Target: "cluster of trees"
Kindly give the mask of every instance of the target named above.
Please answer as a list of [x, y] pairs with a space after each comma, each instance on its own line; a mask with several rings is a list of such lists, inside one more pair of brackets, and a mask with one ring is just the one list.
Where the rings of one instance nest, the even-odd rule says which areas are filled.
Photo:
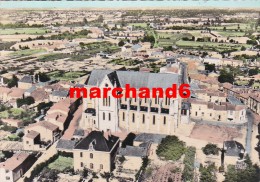
[[210, 144], [207, 144], [204, 148], [203, 146], [202, 150], [205, 155], [212, 155], [210, 154], [214, 155], [218, 155], [220, 150], [217, 146], [217, 145], [209, 143]]
[[42, 102], [37, 105], [37, 109], [38, 113], [40, 113], [42, 109], [46, 109], [50, 108], [53, 104], [53, 102], [47, 102], [49, 103]]
[[45, 73], [40, 72], [34, 76], [36, 76], [36, 78], [38, 78], [40, 82], [45, 82], [50, 81], [50, 77]]
[[194, 147], [189, 147], [186, 149], [184, 161], [183, 162], [185, 166], [184, 165], [184, 169], [182, 175], [182, 179], [185, 181], [193, 181], [194, 171], [194, 164], [195, 160], [196, 148]]
[[224, 83], [227, 82], [233, 84], [234, 80], [234, 76], [232, 72], [229, 72], [225, 69], [224, 69], [220, 71], [220, 76], [219, 74], [218, 80], [220, 83]]
[[18, 85], [18, 78], [14, 75], [11, 77], [13, 78], [7, 81], [7, 86], [10, 88], [19, 86]]
[[161, 143], [160, 144], [157, 148], [156, 153], [159, 157], [163, 158], [166, 160], [170, 160], [175, 161], [180, 159], [181, 157], [185, 152], [186, 147], [185, 146], [185, 142], [181, 141], [177, 136], [166, 136], [166, 138], [162, 139]]
[[210, 72], [215, 72], [216, 71], [215, 64], [210, 64], [206, 63], [204, 64], [205, 66], [205, 70], [209, 71]]
[[248, 155], [246, 156], [245, 157], [245, 162], [247, 166], [246, 169], [243, 169], [239, 170], [235, 169], [235, 166], [231, 165], [228, 166], [228, 169], [225, 175], [225, 179], [224, 182], [238, 182], [236, 181], [243, 182], [256, 182], [260, 180], [260, 169], [258, 165], [252, 163], [252, 162]]
[[30, 96], [22, 99], [17, 99], [16, 103], [17, 101], [17, 107], [21, 107], [23, 105], [30, 105], [34, 103], [35, 103], [34, 98]]
[[0, 23], [0, 28], [4, 29], [7, 28], [37, 28], [44, 27], [44, 25], [38, 24], [33, 24], [31, 25], [23, 23], [17, 23], [11, 24], [13, 23], [5, 24]]
[[[59, 156], [59, 154], [55, 154], [55, 155], [51, 157], [46, 161], [39, 164], [32, 170], [31, 175], [28, 179], [26, 176], [24, 180], [25, 182], [29, 182], [33, 181], [34, 178], [47, 166], [51, 163], [55, 161]], [[54, 180], [54, 182], [56, 178], [55, 174], [54, 176], [48, 175], [48, 177], [50, 180]], [[55, 179], [52, 179], [53, 178]]]
[[215, 173], [216, 171], [216, 167], [214, 163], [211, 164], [207, 166], [204, 166], [201, 164], [199, 169], [200, 173], [200, 181], [203, 182], [217, 182]]
[[252, 69], [249, 70], [248, 73], [249, 76], [257, 75], [259, 72], [259, 68], [257, 66], [256, 68]]
[[151, 42], [149, 43], [153, 44], [155, 43], [155, 39], [153, 35], [145, 35], [141, 41], [144, 42]]
[[26, 46], [23, 46], [19, 45], [19, 49], [22, 50], [31, 49], [27, 46], [29, 45]]

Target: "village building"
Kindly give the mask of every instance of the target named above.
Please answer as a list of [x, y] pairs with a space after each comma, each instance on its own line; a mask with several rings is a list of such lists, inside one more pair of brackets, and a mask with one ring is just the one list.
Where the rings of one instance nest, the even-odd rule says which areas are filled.
[[81, 171], [85, 168], [95, 172], [111, 172], [114, 165], [114, 163], [116, 155], [119, 145], [119, 138], [115, 136], [111, 135], [111, 134], [105, 137], [104, 132], [98, 131], [92, 131], [87, 137], [83, 139], [77, 144], [73, 150], [74, 170], [77, 171]]

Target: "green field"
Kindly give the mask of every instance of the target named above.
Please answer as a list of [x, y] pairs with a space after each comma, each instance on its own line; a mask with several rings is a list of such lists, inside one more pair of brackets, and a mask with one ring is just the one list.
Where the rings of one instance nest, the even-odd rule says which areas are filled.
[[47, 30], [43, 28], [16, 28], [12, 29], [0, 29], [0, 35], [7, 35], [22, 34], [38, 35], [42, 35], [45, 34]]
[[44, 49], [24, 49], [26, 50], [22, 50], [16, 51], [10, 54], [13, 56], [29, 56], [35, 54], [46, 52], [46, 50]]
[[157, 32], [156, 35], [157, 41], [159, 46], [164, 47], [171, 46], [175, 44], [176, 42], [180, 40], [184, 37], [192, 38], [192, 35], [189, 33], [178, 33], [168, 32], [170, 33], [166, 32]]
[[176, 45], [180, 47], [184, 47], [194, 49], [194, 48], [198, 49], [199, 48], [203, 50], [213, 50], [221, 52], [221, 51], [234, 50], [232, 49], [240, 50], [242, 46], [249, 47], [250, 47], [250, 45], [244, 44], [232, 44], [220, 43], [208, 42], [204, 42], [186, 41], [181, 40], [177, 42], [176, 41]]
[[245, 32], [241, 32], [231, 31], [217, 31], [219, 35], [220, 33], [221, 36], [230, 37], [234, 37], [239, 36], [240, 37], [245, 35]]
[[61, 71], [56, 71], [48, 73], [48, 77], [49, 76], [53, 79], [61, 80], [70, 81], [80, 77], [86, 74], [87, 73], [81, 72], [67, 72], [65, 73]]
[[48, 165], [48, 168], [53, 170], [55, 169], [59, 171], [62, 171], [67, 168], [73, 168], [73, 159], [71, 157], [67, 157], [59, 156], [56, 160]]
[[137, 27], [147, 28], [147, 24], [145, 23], [131, 23], [127, 25]]

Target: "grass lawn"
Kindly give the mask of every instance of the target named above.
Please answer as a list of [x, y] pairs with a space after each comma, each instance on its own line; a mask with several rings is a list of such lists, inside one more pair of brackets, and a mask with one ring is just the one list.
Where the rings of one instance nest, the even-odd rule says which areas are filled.
[[9, 116], [9, 115], [8, 111], [3, 111], [1, 112], [0, 113], [0, 118], [8, 118]]
[[245, 32], [241, 32], [231, 31], [217, 31], [219, 35], [220, 34], [222, 36], [229, 37], [233, 37], [240, 36], [240, 37], [245, 35]]
[[19, 108], [12, 108], [9, 110], [7, 110], [0, 112], [0, 118], [9, 118], [9, 115], [16, 116], [22, 115], [21, 114], [23, 111], [24, 113], [24, 110]]
[[176, 42], [176, 45], [180, 47], [193, 48], [199, 48], [199, 47], [204, 50], [210, 50], [215, 49], [215, 51], [219, 51], [220, 52], [222, 51], [235, 49], [240, 50], [242, 46], [249, 47], [250, 47], [250, 45], [244, 44], [231, 44], [223, 43], [205, 42], [201, 42], [189, 41], [185, 41], [179, 40], [181, 41]]
[[56, 160], [48, 165], [48, 168], [51, 169], [55, 169], [59, 171], [62, 171], [67, 168], [73, 168], [73, 159], [71, 157], [67, 157], [59, 156]]
[[146, 28], [147, 26], [147, 24], [145, 23], [131, 23], [127, 25], [131, 26], [138, 27]]
[[157, 37], [156, 35], [157, 41], [159, 46], [164, 47], [171, 46], [184, 37], [192, 38], [192, 34], [188, 33], [176, 33], [168, 32], [170, 33], [164, 32], [157, 32]]
[[237, 83], [239, 85], [247, 85], [248, 83], [248, 81], [244, 80], [246, 81], [239, 81], [239, 80], [234, 83]]
[[38, 35], [42, 35], [46, 33], [46, 29], [42, 28], [15, 28], [13, 29], [0, 29], [0, 35], [7, 35], [22, 34], [27, 34], [34, 35], [32, 34]]
[[10, 111], [11, 111], [13, 116], [16, 116], [21, 115], [22, 112], [24, 112], [24, 110], [19, 108], [11, 108]]
[[82, 76], [86, 74], [83, 72], [68, 72], [64, 73], [59, 71], [56, 71], [48, 73], [48, 77], [49, 76], [53, 79], [63, 80], [68, 81], [73, 80]]
[[42, 49], [24, 49], [26, 50], [22, 50], [16, 51], [10, 54], [13, 56], [29, 56], [34, 54], [46, 52], [46, 50]]

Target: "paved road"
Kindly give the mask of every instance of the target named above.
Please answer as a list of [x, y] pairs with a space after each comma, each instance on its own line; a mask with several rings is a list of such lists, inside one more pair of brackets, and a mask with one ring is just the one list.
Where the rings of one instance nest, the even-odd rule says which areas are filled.
[[247, 152], [249, 155], [250, 157], [251, 153], [251, 144], [252, 136], [253, 126], [254, 118], [252, 112], [249, 110], [248, 109], [246, 113], [247, 115], [247, 120], [248, 118], [247, 127], [246, 141], [246, 145], [245, 148]]

